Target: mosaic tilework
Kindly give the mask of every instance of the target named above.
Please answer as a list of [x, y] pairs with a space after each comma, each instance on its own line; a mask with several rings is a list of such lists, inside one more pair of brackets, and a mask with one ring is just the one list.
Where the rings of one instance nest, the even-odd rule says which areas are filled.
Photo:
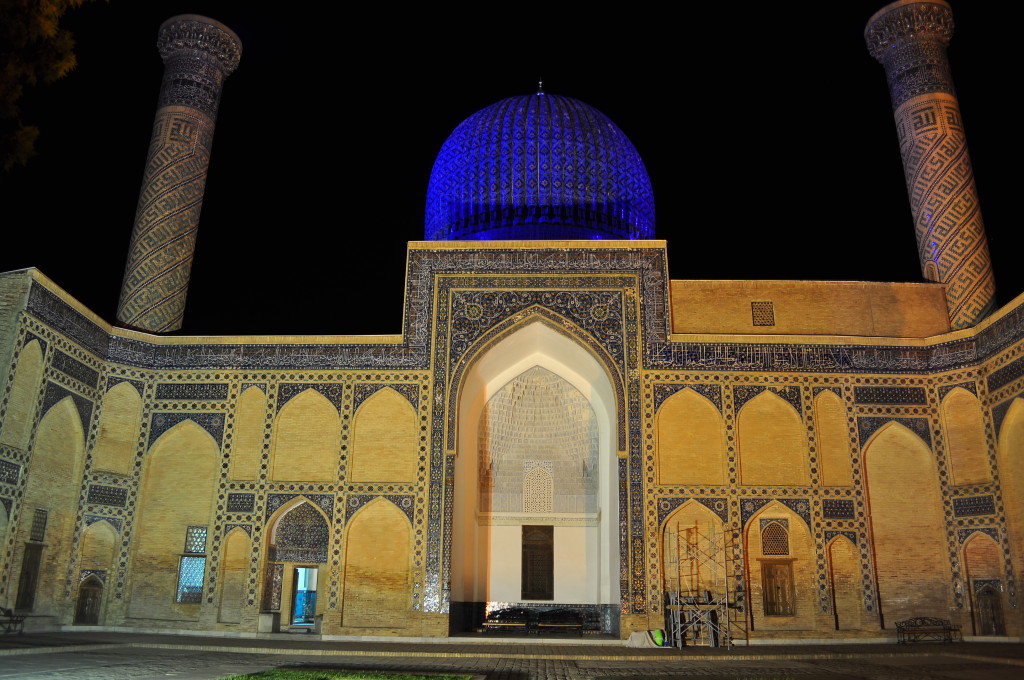
[[330, 541], [330, 528], [324, 516], [308, 503], [300, 503], [280, 518], [275, 533], [275, 543], [271, 548], [267, 559], [284, 562], [305, 562], [326, 563]]
[[928, 420], [924, 418], [882, 417], [857, 417], [857, 423], [860, 444], [862, 448], [874, 433], [884, 425], [892, 422], [896, 422], [908, 428], [917, 435], [931, 448], [931, 434]]
[[124, 488], [93, 484], [88, 486], [87, 498], [87, 502], [92, 504], [121, 507], [125, 507], [127, 502], [128, 490]]
[[792, 406], [800, 413], [801, 407], [800, 389], [798, 386], [770, 387], [755, 385], [734, 385], [733, 392], [734, 408], [737, 413], [749, 401], [766, 390], [775, 393]]
[[852, 531], [840, 531], [833, 530], [824, 532], [824, 539], [826, 544], [830, 543], [835, 538], [838, 536], [843, 536], [850, 540], [851, 543], [856, 546], [858, 543], [856, 533]]
[[108, 391], [117, 385], [123, 382], [127, 382], [133, 386], [140, 395], [144, 393], [144, 385], [143, 381], [131, 380], [120, 376], [110, 375], [106, 377], [106, 383], [104, 391]]
[[954, 384], [940, 386], [938, 390], [939, 400], [942, 401], [949, 392], [957, 388], [961, 388], [973, 394], [977, 397], [978, 393], [976, 383], [972, 382], [961, 382]]
[[1024, 357], [1021, 357], [994, 371], [987, 378], [989, 392], [997, 390], [1014, 381], [1024, 375]]
[[159, 400], [222, 400], [227, 399], [229, 386], [225, 383], [162, 383], [157, 385], [155, 398]]
[[251, 493], [228, 493], [226, 508], [228, 512], [253, 512], [255, 508], [255, 494]]
[[264, 595], [262, 607], [263, 611], [276, 611], [280, 610], [282, 602], [282, 590], [284, 565], [279, 563], [267, 563], [266, 576], [264, 583]]
[[344, 395], [344, 388], [342, 384], [332, 383], [283, 383], [278, 385], [278, 395], [276, 405], [277, 412], [292, 398], [309, 389], [317, 391], [330, 401], [340, 411]]
[[[954, 23], [952, 13], [946, 5], [919, 3], [897, 7], [876, 18], [866, 29], [865, 36], [870, 54], [884, 65], [889, 81], [890, 93], [894, 110], [910, 99], [922, 94], [940, 92], [952, 94], [954, 90], [946, 53], [946, 49], [953, 35]], [[924, 40], [917, 36], [928, 36]]]
[[854, 501], [845, 499], [831, 499], [827, 498], [822, 500], [822, 517], [830, 519], [855, 519]]
[[301, 494], [293, 493], [271, 493], [267, 495], [266, 512], [266, 519], [268, 522], [272, 514], [284, 505], [293, 499], [300, 496], [308, 500], [318, 506], [329, 517], [333, 516], [334, 498], [333, 494], [319, 494], [305, 493]]
[[924, 405], [928, 403], [925, 388], [921, 387], [910, 387], [854, 386], [854, 402], [862, 404], [877, 404]]
[[84, 582], [88, 577], [94, 576], [99, 579], [102, 583], [106, 583], [106, 570], [82, 569], [79, 573], [79, 582]]
[[122, 519], [118, 517], [111, 517], [95, 515], [85, 515], [83, 518], [85, 526], [90, 526], [97, 522], [103, 521], [108, 522], [120, 534], [122, 523]]
[[5, 460], [0, 460], [0, 482], [11, 484], [17, 484], [20, 476], [21, 466], [15, 463]]
[[34, 280], [30, 286], [27, 311], [45, 324], [54, 328], [60, 333], [80, 344], [87, 350], [100, 357], [107, 357], [110, 337], [101, 327], [66, 303], [54, 293]]
[[151, 446], [155, 440], [173, 427], [187, 420], [191, 420], [208, 432], [220, 446], [222, 439], [225, 417], [223, 413], [154, 413], [152, 419], [147, 446]]
[[958, 517], [995, 514], [995, 506], [994, 497], [990, 495], [981, 496], [954, 498], [952, 500], [954, 515]]
[[766, 505], [773, 501], [779, 502], [787, 507], [804, 520], [810, 528], [811, 524], [810, 512], [811, 504], [808, 498], [784, 498], [780, 497], [766, 498], [748, 498], [742, 498], [740, 503], [742, 524], [745, 526], [752, 517]]
[[367, 384], [357, 384], [353, 386], [353, 394], [352, 411], [358, 410], [362, 402], [384, 387], [388, 387], [403, 395], [410, 402], [414, 409], [418, 410], [419, 404], [419, 397], [420, 387], [416, 384], [393, 383], [377, 384]]
[[53, 382], [48, 382], [46, 386], [46, 390], [44, 395], [41, 413], [45, 414], [52, 407], [65, 398], [70, 397], [72, 400], [79, 415], [83, 427], [87, 426], [91, 418], [93, 407], [93, 402], [83, 396], [70, 391], [63, 387]]
[[825, 391], [829, 391], [835, 394], [841, 398], [843, 397], [843, 392], [841, 388], [832, 386], [814, 386], [812, 392], [812, 396], [817, 397], [821, 393]]
[[225, 523], [222, 535], [226, 536], [231, 533], [234, 529], [239, 528], [243, 529], [252, 539], [253, 529], [251, 524], [237, 523]]
[[414, 515], [415, 497], [408, 494], [387, 494], [377, 495], [355, 494], [349, 494], [346, 500], [345, 517], [346, 524], [351, 519], [352, 515], [369, 502], [377, 498], [383, 498], [388, 500], [409, 517], [410, 523], [414, 523]]
[[957, 535], [958, 543], [962, 545], [969, 537], [975, 533], [982, 533], [989, 536], [998, 543], [1000, 539], [999, 533], [997, 529], [993, 527], [974, 527], [976, 528], [962, 529], [957, 529]]
[[721, 412], [722, 408], [722, 399], [721, 386], [717, 385], [687, 384], [670, 384], [658, 383], [653, 385], [654, 393], [654, 409], [656, 413], [663, 402], [668, 398], [677, 392], [685, 388], [689, 388], [705, 397], [715, 405], [717, 409]]
[[992, 414], [995, 432], [1001, 431], [1002, 423], [1011, 405], [1016, 398], [1024, 398], [1024, 391], [1014, 397], [999, 404], [992, 409]]
[[85, 364], [60, 351], [56, 351], [52, 354], [51, 361], [53, 368], [78, 381], [92, 388], [96, 387], [99, 377], [99, 373]]

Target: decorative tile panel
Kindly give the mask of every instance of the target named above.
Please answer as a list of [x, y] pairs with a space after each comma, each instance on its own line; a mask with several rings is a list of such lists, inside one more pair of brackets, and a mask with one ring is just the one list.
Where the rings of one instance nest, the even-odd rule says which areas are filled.
[[90, 484], [88, 489], [87, 496], [87, 503], [91, 504], [118, 507], [125, 507], [127, 503], [128, 490], [124, 488], [94, 484]]
[[954, 515], [958, 517], [984, 515], [991, 515], [995, 514], [995, 505], [993, 496], [989, 495], [981, 496], [954, 498], [952, 499]]
[[83, 363], [60, 351], [54, 351], [51, 363], [53, 368], [81, 383], [92, 388], [96, 388], [99, 378], [99, 373]]
[[0, 460], [0, 482], [11, 484], [17, 484], [20, 474], [21, 466], [15, 463], [5, 460]]
[[923, 405], [927, 404], [926, 390], [922, 387], [914, 387], [854, 386], [854, 402], [865, 404], [876, 404]]
[[855, 509], [853, 500], [841, 499], [831, 499], [827, 498], [822, 500], [822, 516], [827, 519], [855, 519]]
[[228, 383], [161, 383], [156, 386], [156, 400], [179, 400], [183, 401], [200, 400], [223, 400], [228, 398]]

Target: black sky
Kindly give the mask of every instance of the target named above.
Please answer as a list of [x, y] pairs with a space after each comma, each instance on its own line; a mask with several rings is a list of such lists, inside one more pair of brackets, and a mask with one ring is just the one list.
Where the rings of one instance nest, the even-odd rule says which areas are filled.
[[[79, 68], [63, 81], [28, 91], [22, 118], [43, 128], [36, 159], [0, 180], [0, 271], [35, 266], [106, 320], [113, 321], [163, 67], [154, 45], [159, 23], [177, 13], [202, 13], [229, 25], [244, 41], [240, 67], [225, 83], [182, 334], [379, 334], [400, 332], [406, 241], [422, 239], [425, 194], [433, 160], [449, 133], [470, 114], [503, 98], [532, 92], [541, 76], [547, 92], [578, 98], [609, 115], [637, 147], [654, 185], [658, 237], [668, 240], [671, 278], [920, 281], [921, 277], [884, 72], [865, 50], [864, 23], [885, 2], [687, 3], [663, 12], [621, 6], [615, 14], [599, 13], [595, 5], [504, 6], [488, 11], [411, 13], [392, 4], [376, 10], [342, 3], [261, 4], [231, 1], [112, 0], [72, 10], [64, 22], [76, 32]], [[957, 28], [949, 51], [993, 256], [1001, 304], [1024, 292], [1016, 211], [1021, 184], [1015, 104], [1024, 57], [1017, 43], [1024, 8], [1019, 4], [952, 0]]]

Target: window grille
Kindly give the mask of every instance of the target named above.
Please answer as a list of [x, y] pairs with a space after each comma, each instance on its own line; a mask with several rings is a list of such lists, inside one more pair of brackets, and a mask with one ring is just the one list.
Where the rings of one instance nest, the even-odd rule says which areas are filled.
[[206, 553], [207, 531], [207, 526], [189, 526], [186, 532], [185, 548], [184, 553]]
[[765, 526], [762, 533], [762, 555], [789, 555], [788, 531], [778, 523], [773, 522]]
[[751, 301], [752, 315], [752, 324], [755, 326], [775, 326], [773, 302], [769, 301]]
[[30, 531], [30, 540], [37, 542], [44, 542], [48, 513], [46, 509], [35, 509]]
[[206, 559], [206, 549], [208, 526], [189, 526], [186, 531], [184, 555], [180, 556], [177, 591], [175, 602], [180, 603], [198, 604], [201, 600]]

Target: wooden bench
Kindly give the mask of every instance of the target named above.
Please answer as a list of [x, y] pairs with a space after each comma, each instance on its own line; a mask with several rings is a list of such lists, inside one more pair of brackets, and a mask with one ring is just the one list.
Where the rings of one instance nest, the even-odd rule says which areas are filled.
[[6, 608], [0, 607], [0, 626], [2, 626], [4, 634], [14, 633], [23, 634], [23, 626], [26, 616], [16, 614], [11, 610]]
[[536, 631], [538, 634], [542, 632], [574, 632], [582, 636], [584, 627], [583, 621], [578, 613], [570, 610], [550, 610], [539, 613], [536, 625]]
[[949, 620], [932, 617], [917, 617], [896, 623], [897, 633], [897, 643], [902, 644], [914, 642], [937, 642], [950, 643], [963, 640], [960, 627], [952, 624]]
[[500, 631], [511, 632], [529, 632], [532, 622], [530, 613], [527, 609], [519, 608], [508, 608], [491, 612], [482, 623], [482, 629], [486, 632]]

